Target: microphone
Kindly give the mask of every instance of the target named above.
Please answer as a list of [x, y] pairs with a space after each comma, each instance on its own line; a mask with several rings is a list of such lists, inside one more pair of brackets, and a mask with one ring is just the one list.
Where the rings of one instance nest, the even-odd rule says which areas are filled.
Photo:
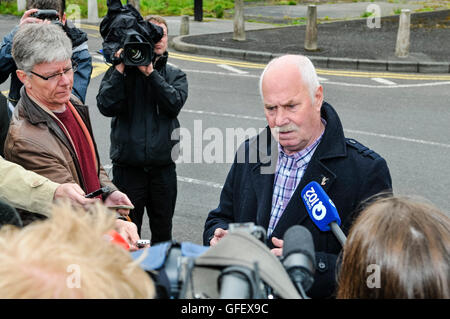
[[246, 231], [236, 231], [228, 234], [215, 245], [196, 258], [195, 263], [195, 268], [190, 279], [186, 281], [188, 296], [204, 295], [213, 298], [244, 298], [250, 295], [250, 299], [268, 299], [270, 295], [285, 299], [297, 299], [301, 298], [295, 286], [282, 263], [271, 251], [266, 245]]
[[300, 294], [304, 299], [308, 298], [304, 292], [310, 289], [314, 281], [315, 263], [315, 255], [313, 239], [311, 233], [304, 226], [294, 225], [287, 230], [284, 236], [283, 253], [283, 265]]
[[239, 266], [229, 266], [223, 270], [221, 274], [218, 279], [218, 283], [220, 290], [220, 299], [253, 299], [252, 293], [254, 290], [252, 280], [253, 276], [251, 270], [245, 267]]
[[340, 227], [341, 221], [335, 205], [320, 185], [317, 182], [313, 181], [304, 187], [301, 193], [306, 208], [310, 217], [319, 229], [324, 232], [331, 230], [343, 247], [347, 238]]
[[4, 225], [13, 225], [19, 228], [23, 228], [23, 223], [21, 218], [16, 209], [5, 202], [4, 202], [0, 200], [0, 228]]

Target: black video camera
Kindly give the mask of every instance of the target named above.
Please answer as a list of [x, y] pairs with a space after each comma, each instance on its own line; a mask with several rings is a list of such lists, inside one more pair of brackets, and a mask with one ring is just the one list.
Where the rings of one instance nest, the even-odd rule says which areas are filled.
[[31, 14], [30, 16], [35, 18], [43, 20], [47, 20], [51, 21], [51, 23], [63, 26], [61, 22], [60, 23], [60, 18], [58, 13], [56, 10], [48, 9], [41, 9]]
[[[133, 6], [129, 5], [123, 6], [119, 0], [107, 0], [108, 11], [107, 14], [100, 24], [100, 30], [103, 40], [103, 54], [107, 62], [115, 64], [123, 63], [128, 66], [133, 66], [148, 65], [153, 61], [154, 57], [153, 49], [155, 44], [163, 37], [163, 28], [144, 20], [140, 14]], [[119, 58], [113, 56], [121, 48], [125, 49]]]
[[152, 62], [153, 58], [153, 46], [142, 37], [139, 33], [131, 31], [132, 32], [128, 33], [124, 42], [124, 49], [122, 54], [122, 58], [125, 65], [134, 66], [144, 65], [148, 65]]
[[229, 228], [228, 230], [230, 233], [236, 231], [243, 231], [253, 236], [260, 241], [265, 244], [267, 244], [267, 239], [266, 232], [263, 227], [255, 225], [253, 222], [247, 222], [245, 223], [233, 223], [229, 224]]
[[36, 18], [43, 20], [48, 20], [53, 21], [58, 20], [59, 22], [59, 16], [57, 11], [55, 10], [46, 9], [44, 10], [39, 10], [31, 14], [30, 16]]

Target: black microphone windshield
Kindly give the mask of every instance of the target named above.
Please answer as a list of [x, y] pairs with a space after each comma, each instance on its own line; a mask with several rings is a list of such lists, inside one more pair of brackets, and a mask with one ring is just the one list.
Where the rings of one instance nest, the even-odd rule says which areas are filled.
[[19, 214], [18, 213], [15, 208], [4, 202], [0, 200], [0, 228], [4, 225], [13, 225], [20, 228], [23, 227], [22, 219], [21, 219]]
[[307, 256], [314, 265], [315, 263], [315, 255], [314, 244], [312, 236], [309, 230], [303, 226], [298, 225], [294, 225], [287, 230], [284, 235], [283, 254], [284, 259], [293, 253], [301, 253]]

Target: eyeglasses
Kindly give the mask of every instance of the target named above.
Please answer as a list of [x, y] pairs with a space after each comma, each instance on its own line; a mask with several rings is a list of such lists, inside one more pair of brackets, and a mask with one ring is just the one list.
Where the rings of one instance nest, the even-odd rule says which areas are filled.
[[47, 77], [43, 76], [32, 71], [29, 72], [37, 76], [46, 81], [52, 79], [60, 79], [62, 75], [67, 73], [71, 71], [74, 72], [76, 72], [78, 64], [74, 62], [72, 62], [72, 66], [63, 70], [63, 72], [56, 73], [51, 75]]

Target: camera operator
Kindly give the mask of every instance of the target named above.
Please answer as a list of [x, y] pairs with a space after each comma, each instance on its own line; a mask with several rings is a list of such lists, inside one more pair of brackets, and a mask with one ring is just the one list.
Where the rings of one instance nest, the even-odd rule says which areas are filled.
[[26, 24], [35, 23], [50, 23], [47, 19], [43, 20], [33, 16], [40, 10], [56, 10], [58, 14], [56, 20], [50, 20], [62, 25], [62, 27], [72, 42], [72, 59], [78, 66], [77, 70], [74, 74], [74, 81], [72, 93], [75, 95], [84, 103], [92, 71], [92, 59], [88, 50], [87, 37], [86, 33], [76, 28], [66, 20], [66, 14], [63, 12], [61, 0], [27, 0], [27, 10], [22, 17], [19, 24], [7, 35], [3, 39], [0, 45], [0, 83], [5, 82], [11, 73], [11, 81], [8, 99], [9, 113], [10, 118], [15, 106], [20, 98], [20, 90], [23, 84], [16, 76], [17, 67], [11, 54], [11, 50], [14, 36], [19, 28]]
[[[168, 63], [168, 30], [166, 21], [160, 16], [149, 16], [146, 20], [162, 28], [164, 32], [163, 36], [154, 46], [153, 51], [156, 57], [149, 65], [131, 66], [120, 63], [110, 67], [102, 80], [97, 98], [98, 108], [102, 114], [112, 118], [110, 155], [113, 165], [113, 183], [129, 196], [135, 207], [129, 215], [140, 231], [145, 208], [147, 209], [152, 237], [152, 244], [172, 239], [172, 219], [174, 212], [177, 193], [177, 180], [172, 149], [179, 141], [171, 139], [172, 132], [180, 126], [177, 117], [187, 98], [188, 92], [188, 85], [185, 73]], [[116, 58], [120, 57], [122, 48], [115, 53]]]

